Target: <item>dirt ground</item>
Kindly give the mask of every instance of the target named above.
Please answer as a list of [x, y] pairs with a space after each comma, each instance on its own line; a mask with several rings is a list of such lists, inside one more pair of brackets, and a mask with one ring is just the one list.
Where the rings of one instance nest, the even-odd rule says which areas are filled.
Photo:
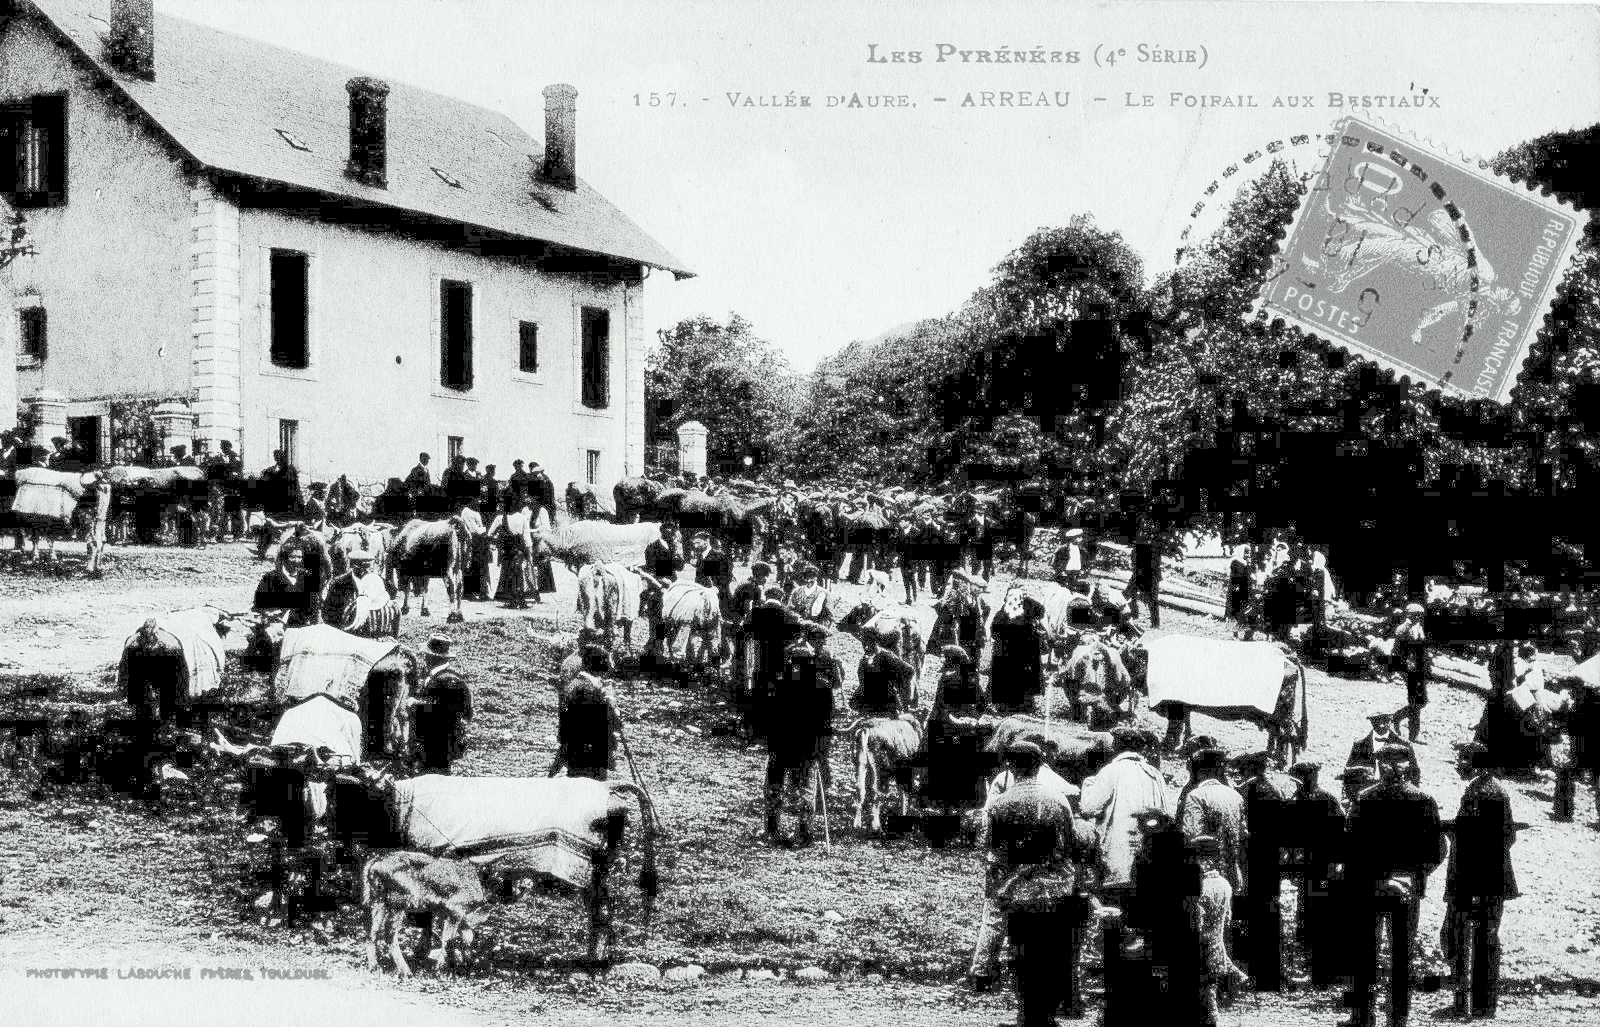
[[[340, 910], [331, 935], [260, 924], [251, 905], [263, 856], [232, 799], [238, 772], [202, 761], [152, 805], [77, 786], [39, 789], [26, 763], [0, 770], [0, 980], [19, 1022], [173, 1023], [226, 1017], [234, 1023], [281, 1022], [299, 1012], [344, 1023], [508, 1023], [536, 1019], [569, 1024], [898, 1022], [989, 1025], [1016, 1016], [1009, 996], [973, 996], [958, 986], [974, 941], [982, 862], [970, 848], [931, 849], [918, 839], [872, 840], [852, 831], [845, 745], [835, 746], [829, 808], [833, 847], [788, 851], [759, 841], [761, 751], [738, 742], [724, 697], [702, 688], [640, 677], [617, 688], [630, 745], [670, 836], [662, 859], [663, 893], [646, 931], [637, 888], [619, 889], [623, 960], [707, 970], [697, 981], [628, 984], [584, 966], [580, 908], [570, 897], [543, 896], [491, 914], [481, 966], [445, 977], [424, 969], [411, 982], [365, 972], [362, 917], [354, 907]], [[102, 580], [85, 580], [73, 547], [64, 547], [62, 573], [42, 572], [0, 549], [0, 704], [20, 684], [50, 684], [52, 716], [69, 705], [102, 710], [115, 703], [114, 668], [124, 638], [148, 615], [202, 604], [243, 609], [263, 568], [241, 544], [199, 550], [113, 547]], [[1583, 795], [1576, 824], [1550, 822], [1551, 779], [1509, 783], [1517, 817], [1530, 823], [1514, 853], [1524, 897], [1507, 905], [1503, 929], [1505, 998], [1500, 1019], [1509, 1023], [1600, 1023], [1600, 836]], [[479, 709], [462, 774], [539, 775], [554, 752], [553, 670], [575, 637], [574, 581], [560, 569], [555, 601], [520, 615], [468, 602], [466, 625], [455, 628]], [[1311, 753], [1336, 769], [1375, 697], [1404, 701], [1400, 686], [1332, 677], [1310, 670]], [[1420, 749], [1425, 784], [1448, 817], [1461, 797], [1449, 741], [1468, 735], [1482, 707], [1480, 695], [1434, 682]], [[1341, 1018], [1338, 991], [1247, 997], [1223, 1013], [1225, 1024], [1332, 1024]], [[1432, 879], [1422, 921], [1424, 972], [1436, 972], [1443, 870]], [[1195, 726], [1235, 749], [1260, 745], [1258, 730], [1196, 717]], [[1224, 632], [1220, 622], [1167, 609], [1163, 629], [1203, 635]], [[415, 647], [442, 621], [442, 588], [433, 584], [434, 619], [408, 618], [401, 639]], [[1442, 991], [1414, 996], [1413, 1018], [1430, 1021], [1450, 1000]], [[28, 976], [49, 969], [106, 969], [106, 980]], [[842, 636], [830, 643], [852, 678], [860, 647]], [[191, 979], [146, 979], [135, 970], [187, 968]], [[822, 983], [802, 983], [795, 973], [814, 966], [827, 973]], [[931, 657], [923, 674], [929, 699], [940, 661]], [[217, 967], [254, 979], [201, 979]]]

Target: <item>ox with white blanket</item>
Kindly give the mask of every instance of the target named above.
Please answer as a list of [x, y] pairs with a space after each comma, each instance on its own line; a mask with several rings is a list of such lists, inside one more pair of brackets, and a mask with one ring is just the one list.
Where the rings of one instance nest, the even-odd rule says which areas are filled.
[[[361, 638], [323, 624], [286, 630], [272, 687], [286, 705], [296, 707], [315, 695], [327, 695], [336, 705], [362, 718], [369, 732], [381, 732], [384, 745], [369, 738], [368, 749], [400, 755], [407, 750], [410, 734], [406, 703], [416, 677], [415, 663], [396, 641]], [[373, 681], [383, 681], [382, 695], [374, 694]], [[357, 760], [363, 756], [359, 743], [351, 755]]]
[[1277, 752], [1285, 746], [1304, 747], [1308, 731], [1308, 714], [1304, 672], [1297, 661], [1275, 643], [1264, 641], [1238, 641], [1169, 634], [1140, 644], [1148, 656], [1146, 680], [1150, 708], [1169, 715], [1169, 725], [1193, 708], [1219, 718], [1247, 720], [1268, 730], [1270, 748]]

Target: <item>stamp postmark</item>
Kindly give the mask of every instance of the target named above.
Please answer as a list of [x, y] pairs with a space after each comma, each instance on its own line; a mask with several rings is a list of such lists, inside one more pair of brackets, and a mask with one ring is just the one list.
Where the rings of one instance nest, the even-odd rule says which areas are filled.
[[1257, 303], [1265, 312], [1415, 380], [1451, 394], [1506, 403], [1583, 232], [1585, 214], [1478, 167], [1432, 153], [1411, 139], [1351, 116], [1335, 127], [1325, 166], [1308, 189]]

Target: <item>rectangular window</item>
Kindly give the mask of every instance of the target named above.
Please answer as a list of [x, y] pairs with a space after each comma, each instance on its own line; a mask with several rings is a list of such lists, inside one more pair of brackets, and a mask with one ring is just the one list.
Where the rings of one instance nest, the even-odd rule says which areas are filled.
[[309, 294], [308, 255], [295, 251], [275, 249], [270, 253], [271, 361], [274, 366], [293, 369], [305, 369], [309, 363], [308, 327]]
[[538, 373], [538, 327], [536, 323], [525, 321], [519, 321], [519, 348], [518, 367], [520, 372], [530, 374]]
[[599, 483], [600, 464], [601, 452], [594, 450], [588, 450], [586, 456], [586, 475], [588, 484], [594, 485]]
[[446, 466], [453, 468], [458, 457], [462, 455], [464, 448], [464, 437], [458, 436], [447, 436], [446, 457]]
[[288, 466], [293, 469], [299, 470], [300, 465], [300, 455], [298, 442], [299, 436], [299, 424], [298, 420], [280, 419], [278, 432], [279, 440], [278, 448], [284, 452]]
[[605, 409], [609, 402], [609, 311], [584, 307], [581, 318], [581, 377], [583, 405], [595, 409]]
[[43, 207], [64, 205], [66, 201], [66, 97], [61, 95], [35, 97], [23, 102], [0, 106], [0, 192], [15, 207]]
[[36, 306], [22, 309], [18, 312], [20, 324], [19, 357], [41, 362], [46, 358], [48, 349], [47, 315], [44, 308]]
[[471, 390], [472, 384], [472, 288], [471, 283], [445, 280], [441, 284], [440, 307], [441, 383], [444, 387], [461, 391]]

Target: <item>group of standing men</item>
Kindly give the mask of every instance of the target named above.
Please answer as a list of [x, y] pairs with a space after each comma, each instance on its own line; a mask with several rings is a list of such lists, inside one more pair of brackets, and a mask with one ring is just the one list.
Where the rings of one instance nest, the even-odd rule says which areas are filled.
[[1290, 768], [1298, 788], [1286, 796], [1267, 774], [1264, 752], [1233, 762], [1243, 780], [1230, 787], [1228, 758], [1218, 747], [1201, 748], [1190, 759], [1191, 781], [1176, 798], [1150, 756], [1153, 736], [1134, 728], [1117, 729], [1117, 756], [1079, 790], [1049, 771], [1046, 749], [1027, 741], [1004, 753], [1014, 779], [1005, 794], [992, 795], [986, 809], [989, 862], [984, 913], [970, 976], [976, 989], [994, 985], [1003, 935], [1011, 937], [1022, 1027], [1051, 1024], [1059, 1007], [1081, 1012], [1076, 966], [1085, 933], [1096, 918], [1106, 933], [1106, 1024], [1216, 1023], [1219, 995], [1248, 981], [1230, 949], [1237, 951], [1258, 985], [1276, 990], [1281, 969], [1279, 882], [1287, 874], [1298, 883], [1297, 931], [1317, 988], [1342, 977], [1352, 981], [1349, 1026], [1373, 1027], [1381, 924], [1387, 923], [1392, 962], [1390, 1023], [1403, 1023], [1408, 1015], [1412, 952], [1428, 876], [1448, 857], [1443, 950], [1455, 969], [1456, 1013], [1493, 1017], [1498, 1000], [1499, 924], [1505, 900], [1518, 894], [1510, 857], [1516, 829], [1506, 791], [1494, 778], [1482, 747], [1462, 745], [1456, 769], [1468, 785], [1455, 821], [1441, 821], [1436, 802], [1416, 785], [1417, 772], [1413, 750], [1375, 716], [1374, 733], [1353, 745], [1344, 802], [1318, 785], [1319, 764], [1305, 760]]

